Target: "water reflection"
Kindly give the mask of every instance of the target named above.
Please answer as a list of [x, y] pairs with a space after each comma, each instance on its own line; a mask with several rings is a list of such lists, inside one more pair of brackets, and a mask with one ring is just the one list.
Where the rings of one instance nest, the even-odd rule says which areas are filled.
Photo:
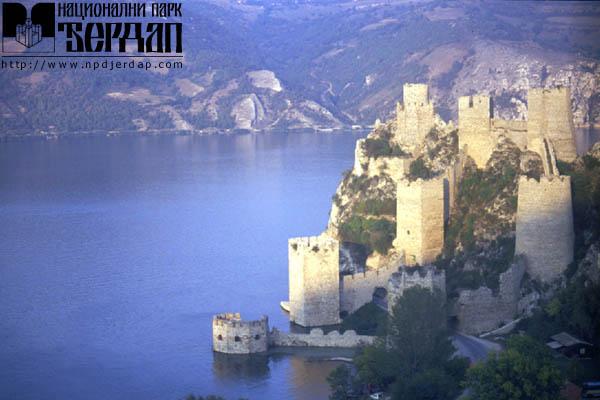
[[270, 378], [269, 357], [265, 352], [265, 354], [242, 355], [236, 354], [226, 354], [213, 352], [213, 370], [214, 376], [221, 380], [226, 381], [239, 382], [240, 380], [253, 381], [262, 381]]

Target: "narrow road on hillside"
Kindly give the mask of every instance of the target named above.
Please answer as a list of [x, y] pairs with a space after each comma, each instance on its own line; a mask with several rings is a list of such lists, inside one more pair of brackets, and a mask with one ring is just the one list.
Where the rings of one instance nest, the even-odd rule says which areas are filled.
[[452, 337], [452, 341], [457, 350], [457, 354], [469, 358], [471, 362], [477, 362], [485, 359], [490, 352], [495, 351], [500, 351], [502, 347], [500, 344], [476, 337], [456, 332]]

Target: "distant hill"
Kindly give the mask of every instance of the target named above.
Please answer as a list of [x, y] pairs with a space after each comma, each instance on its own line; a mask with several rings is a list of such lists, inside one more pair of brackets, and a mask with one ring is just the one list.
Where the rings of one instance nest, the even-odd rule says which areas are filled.
[[484, 93], [495, 96], [495, 112], [505, 117], [518, 118], [526, 116], [526, 89], [530, 86], [568, 85], [572, 89], [575, 119], [577, 124], [600, 123], [600, 4], [584, 2], [464, 2], [435, 1], [419, 3], [400, 1], [301, 1], [207, 0], [184, 3], [184, 68], [153, 71], [63, 71], [31, 72], [3, 69], [0, 75], [2, 90], [0, 97], [0, 134], [19, 134], [43, 131], [72, 132], [99, 130], [189, 130], [211, 132], [235, 129], [340, 128], [354, 125], [369, 126], [378, 118], [384, 119], [393, 112], [395, 102], [401, 98], [402, 84], [409, 81], [429, 83], [438, 109], [444, 118], [456, 118], [456, 97], [463, 94]]

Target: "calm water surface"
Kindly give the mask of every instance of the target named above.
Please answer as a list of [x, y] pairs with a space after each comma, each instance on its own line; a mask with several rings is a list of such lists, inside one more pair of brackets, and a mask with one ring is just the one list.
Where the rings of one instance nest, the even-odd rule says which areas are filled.
[[232, 400], [242, 395], [251, 399], [326, 399], [328, 390], [324, 377], [337, 364], [324, 360], [322, 353], [280, 354], [244, 361], [237, 358], [214, 356], [211, 350], [211, 315], [224, 311], [240, 311], [247, 319], [269, 314], [272, 325], [288, 330], [288, 321], [277, 305], [287, 297], [287, 237], [316, 234], [324, 230], [332, 197], [343, 170], [352, 167], [354, 143], [359, 134], [317, 134], [307, 133], [202, 137], [182, 136], [148, 137], [71, 137], [50, 141], [30, 140], [0, 144], [0, 364], [0, 399], [179, 399], [188, 394], [221, 394]]

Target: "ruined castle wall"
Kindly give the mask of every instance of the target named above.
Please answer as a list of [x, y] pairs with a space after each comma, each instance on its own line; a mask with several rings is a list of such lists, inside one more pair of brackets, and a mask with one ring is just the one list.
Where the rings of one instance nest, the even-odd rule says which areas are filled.
[[247, 354], [265, 352], [268, 348], [268, 319], [265, 315], [262, 319], [254, 321], [242, 321], [239, 313], [228, 313], [214, 316], [212, 325], [213, 343], [213, 350], [217, 352], [233, 354]]
[[387, 296], [388, 302], [388, 312], [392, 313], [392, 309], [397, 302], [398, 298], [402, 296], [405, 290], [414, 287], [419, 287], [426, 288], [431, 290], [438, 289], [445, 293], [446, 282], [445, 275], [445, 271], [438, 271], [433, 267], [427, 267], [423, 274], [423, 271], [419, 271], [415, 268], [404, 268], [399, 271], [394, 273], [389, 280], [387, 288], [388, 292]]
[[397, 250], [404, 252], [406, 265], [413, 265], [418, 264], [422, 265], [433, 262], [443, 249], [445, 204], [444, 197], [444, 177], [424, 181], [420, 179], [413, 182], [406, 180], [399, 180], [397, 190], [397, 233], [394, 245]]
[[291, 333], [282, 332], [274, 328], [270, 335], [270, 346], [293, 347], [323, 347], [354, 348], [373, 344], [375, 336], [357, 335], [355, 331], [351, 330], [345, 331], [342, 335], [337, 331], [332, 331], [325, 335], [323, 330], [316, 328], [311, 330], [309, 334]]
[[290, 319], [297, 324], [304, 326], [318, 326], [336, 324], [340, 322], [339, 313], [339, 242], [333, 238], [324, 235], [316, 237], [291, 238], [288, 243], [289, 271], [289, 287]]
[[383, 173], [388, 175], [394, 180], [402, 179], [409, 170], [411, 159], [407, 157], [406, 158], [394, 156], [369, 157], [364, 149], [364, 139], [360, 139], [356, 141], [355, 156], [355, 160], [353, 170], [353, 174], [357, 176], [365, 175], [369, 177], [379, 176]]
[[516, 221], [516, 243], [515, 254], [521, 254], [525, 257], [527, 265], [527, 272], [534, 278], [544, 282], [550, 281], [558, 277], [573, 260], [574, 234], [570, 176], [542, 176], [539, 181], [522, 176], [519, 180], [518, 195], [518, 203]]
[[464, 96], [459, 98], [458, 107], [458, 111], [459, 129], [458, 133], [459, 139], [459, 148], [464, 149], [469, 156], [473, 158], [478, 167], [483, 168], [488, 160], [491, 154], [495, 144], [494, 140], [491, 134], [491, 105], [489, 96], [478, 95], [480, 96]]
[[538, 88], [536, 89], [530, 89], [528, 93], [528, 148], [541, 154], [540, 151], [541, 139], [546, 136], [551, 140], [556, 149], [557, 159], [565, 161], [572, 161], [577, 157], [574, 136], [574, 127], [571, 106], [570, 90], [567, 88], [562, 88], [546, 89]]
[[505, 136], [515, 143], [522, 151], [527, 149], [527, 120], [509, 120], [495, 119], [495, 118], [491, 120], [491, 128], [492, 136], [497, 139], [501, 135]]
[[367, 270], [362, 273], [358, 273], [350, 275], [344, 275], [341, 277], [340, 288], [341, 311], [352, 313], [359, 309], [362, 306], [372, 301], [374, 290], [379, 287], [387, 288], [388, 281], [392, 274], [398, 270], [398, 266], [386, 266], [388, 267], [372, 270]]
[[424, 84], [404, 84], [403, 89], [403, 104], [398, 103], [396, 110], [396, 133], [394, 139], [399, 144], [413, 148], [421, 144], [424, 138], [434, 126], [434, 109], [433, 104], [429, 101], [428, 86]]
[[499, 289], [497, 294], [487, 287], [481, 287], [475, 290], [461, 290], [457, 304], [458, 310], [459, 331], [469, 334], [478, 334], [493, 330], [506, 323], [514, 319], [519, 311], [518, 307], [520, 296], [520, 285], [525, 271], [525, 267], [523, 263], [514, 263], [507, 271], [500, 275]]

